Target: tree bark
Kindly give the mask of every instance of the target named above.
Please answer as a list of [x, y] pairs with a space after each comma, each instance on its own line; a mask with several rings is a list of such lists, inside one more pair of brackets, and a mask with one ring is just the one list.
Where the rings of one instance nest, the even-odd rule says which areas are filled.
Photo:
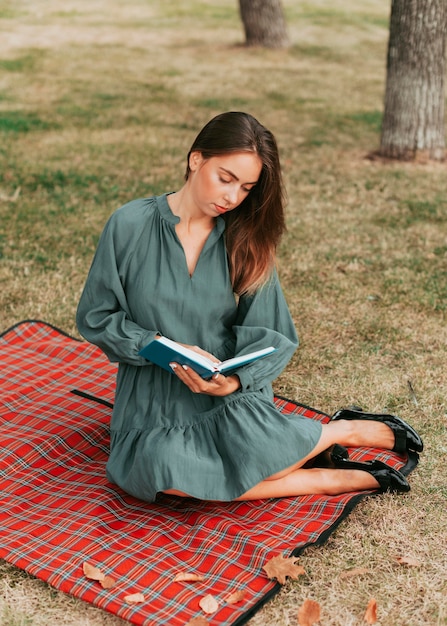
[[240, 13], [244, 28], [247, 46], [259, 46], [271, 48], [282, 48], [287, 47], [289, 43], [285, 19], [282, 7], [281, 0], [239, 0]]
[[445, 155], [445, 135], [444, 112], [445, 105], [444, 86], [447, 21], [447, 0], [392, 0], [387, 63], [387, 76], [380, 152], [382, 156], [404, 160], [423, 157], [435, 160], [443, 160]]

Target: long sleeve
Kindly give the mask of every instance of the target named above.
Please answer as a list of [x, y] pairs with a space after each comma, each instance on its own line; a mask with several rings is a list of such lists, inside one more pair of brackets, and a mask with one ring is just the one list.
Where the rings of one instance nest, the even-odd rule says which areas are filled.
[[122, 213], [118, 210], [109, 220], [101, 236], [86, 282], [77, 310], [76, 320], [79, 331], [87, 340], [101, 348], [110, 360], [136, 365], [148, 366], [148, 361], [138, 355], [139, 350], [156, 336], [157, 330], [145, 329], [134, 321], [123, 286], [124, 278], [135, 243], [135, 232], [140, 236], [141, 232], [134, 231], [135, 227], [131, 220], [124, 221], [120, 218]]
[[233, 328], [236, 338], [236, 345], [235, 354], [239, 355], [272, 345], [277, 349], [275, 353], [246, 366], [237, 371], [243, 390], [257, 390], [274, 380], [284, 369], [298, 346], [298, 339], [294, 325], [277, 276], [276, 271], [269, 282], [252, 296], [244, 296], [240, 298], [236, 323]]

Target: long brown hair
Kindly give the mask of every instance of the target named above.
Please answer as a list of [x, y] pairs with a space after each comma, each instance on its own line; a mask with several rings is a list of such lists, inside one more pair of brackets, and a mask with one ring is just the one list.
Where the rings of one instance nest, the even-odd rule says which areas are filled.
[[249, 152], [257, 154], [263, 163], [259, 179], [248, 195], [236, 209], [225, 214], [226, 228], [225, 234], [231, 279], [235, 293], [240, 295], [252, 293], [269, 280], [275, 263], [277, 246], [285, 229], [284, 207], [285, 197], [277, 145], [273, 134], [249, 114], [241, 112], [226, 112], [215, 117], [207, 123], [197, 136], [189, 152], [185, 180], [190, 176], [189, 157], [191, 152], [199, 151], [205, 159], [235, 152]]

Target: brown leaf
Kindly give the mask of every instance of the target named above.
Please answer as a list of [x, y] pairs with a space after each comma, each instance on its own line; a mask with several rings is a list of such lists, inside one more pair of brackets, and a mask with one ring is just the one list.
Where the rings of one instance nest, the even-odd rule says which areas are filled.
[[368, 623], [369, 624], [375, 624], [377, 621], [377, 603], [375, 599], [371, 598], [368, 603], [366, 611], [364, 617], [364, 621]]
[[132, 593], [134, 594], [129, 594], [124, 597], [124, 601], [129, 604], [136, 604], [145, 602], [145, 598], [144, 594], [140, 593]]
[[286, 558], [281, 555], [272, 558], [262, 567], [270, 580], [276, 578], [280, 584], [285, 584], [286, 580], [286, 576], [296, 580], [301, 575], [305, 574], [305, 570], [300, 566], [294, 563], [299, 559], [296, 557], [290, 557]]
[[246, 594], [246, 590], [240, 590], [234, 592], [230, 594], [225, 598], [225, 602], [229, 604], [235, 604], [241, 602], [244, 598]]
[[202, 597], [200, 601], [199, 600], [199, 605], [204, 612], [208, 614], [214, 613], [214, 612], [218, 610], [219, 605], [215, 598], [210, 594], [205, 595], [207, 596]]
[[185, 626], [208, 626], [209, 624], [208, 620], [202, 616], [197, 617], [193, 618], [186, 623]]
[[179, 572], [174, 578], [174, 582], [190, 582], [201, 581], [206, 580], [204, 576], [200, 574], [189, 573], [185, 572]]
[[298, 614], [298, 622], [299, 626], [312, 626], [320, 620], [321, 610], [319, 603], [310, 599], [306, 599], [299, 609]]
[[83, 566], [83, 572], [85, 576], [89, 579], [98, 581], [102, 581], [106, 578], [102, 571], [98, 568], [84, 561]]
[[114, 587], [116, 583], [116, 581], [110, 576], [105, 576], [103, 580], [100, 581], [101, 586], [105, 589], [110, 589]]
[[412, 567], [419, 567], [423, 564], [420, 560], [410, 556], [404, 556], [402, 557], [396, 557], [396, 560], [398, 564], [402, 565], [406, 565]]
[[363, 575], [371, 573], [369, 572], [371, 571], [366, 568], [352, 568], [352, 569], [342, 572], [339, 577], [341, 579], [350, 578], [359, 575]]

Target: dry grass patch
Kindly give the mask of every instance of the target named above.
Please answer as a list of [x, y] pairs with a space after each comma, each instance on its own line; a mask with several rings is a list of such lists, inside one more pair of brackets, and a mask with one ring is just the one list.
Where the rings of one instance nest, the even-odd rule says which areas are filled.
[[0, 560], [0, 625], [5, 626], [54, 626], [58, 625], [71, 626], [123, 626], [128, 623], [87, 603], [81, 602], [67, 595], [52, 589], [42, 581], [30, 577], [23, 572]]

